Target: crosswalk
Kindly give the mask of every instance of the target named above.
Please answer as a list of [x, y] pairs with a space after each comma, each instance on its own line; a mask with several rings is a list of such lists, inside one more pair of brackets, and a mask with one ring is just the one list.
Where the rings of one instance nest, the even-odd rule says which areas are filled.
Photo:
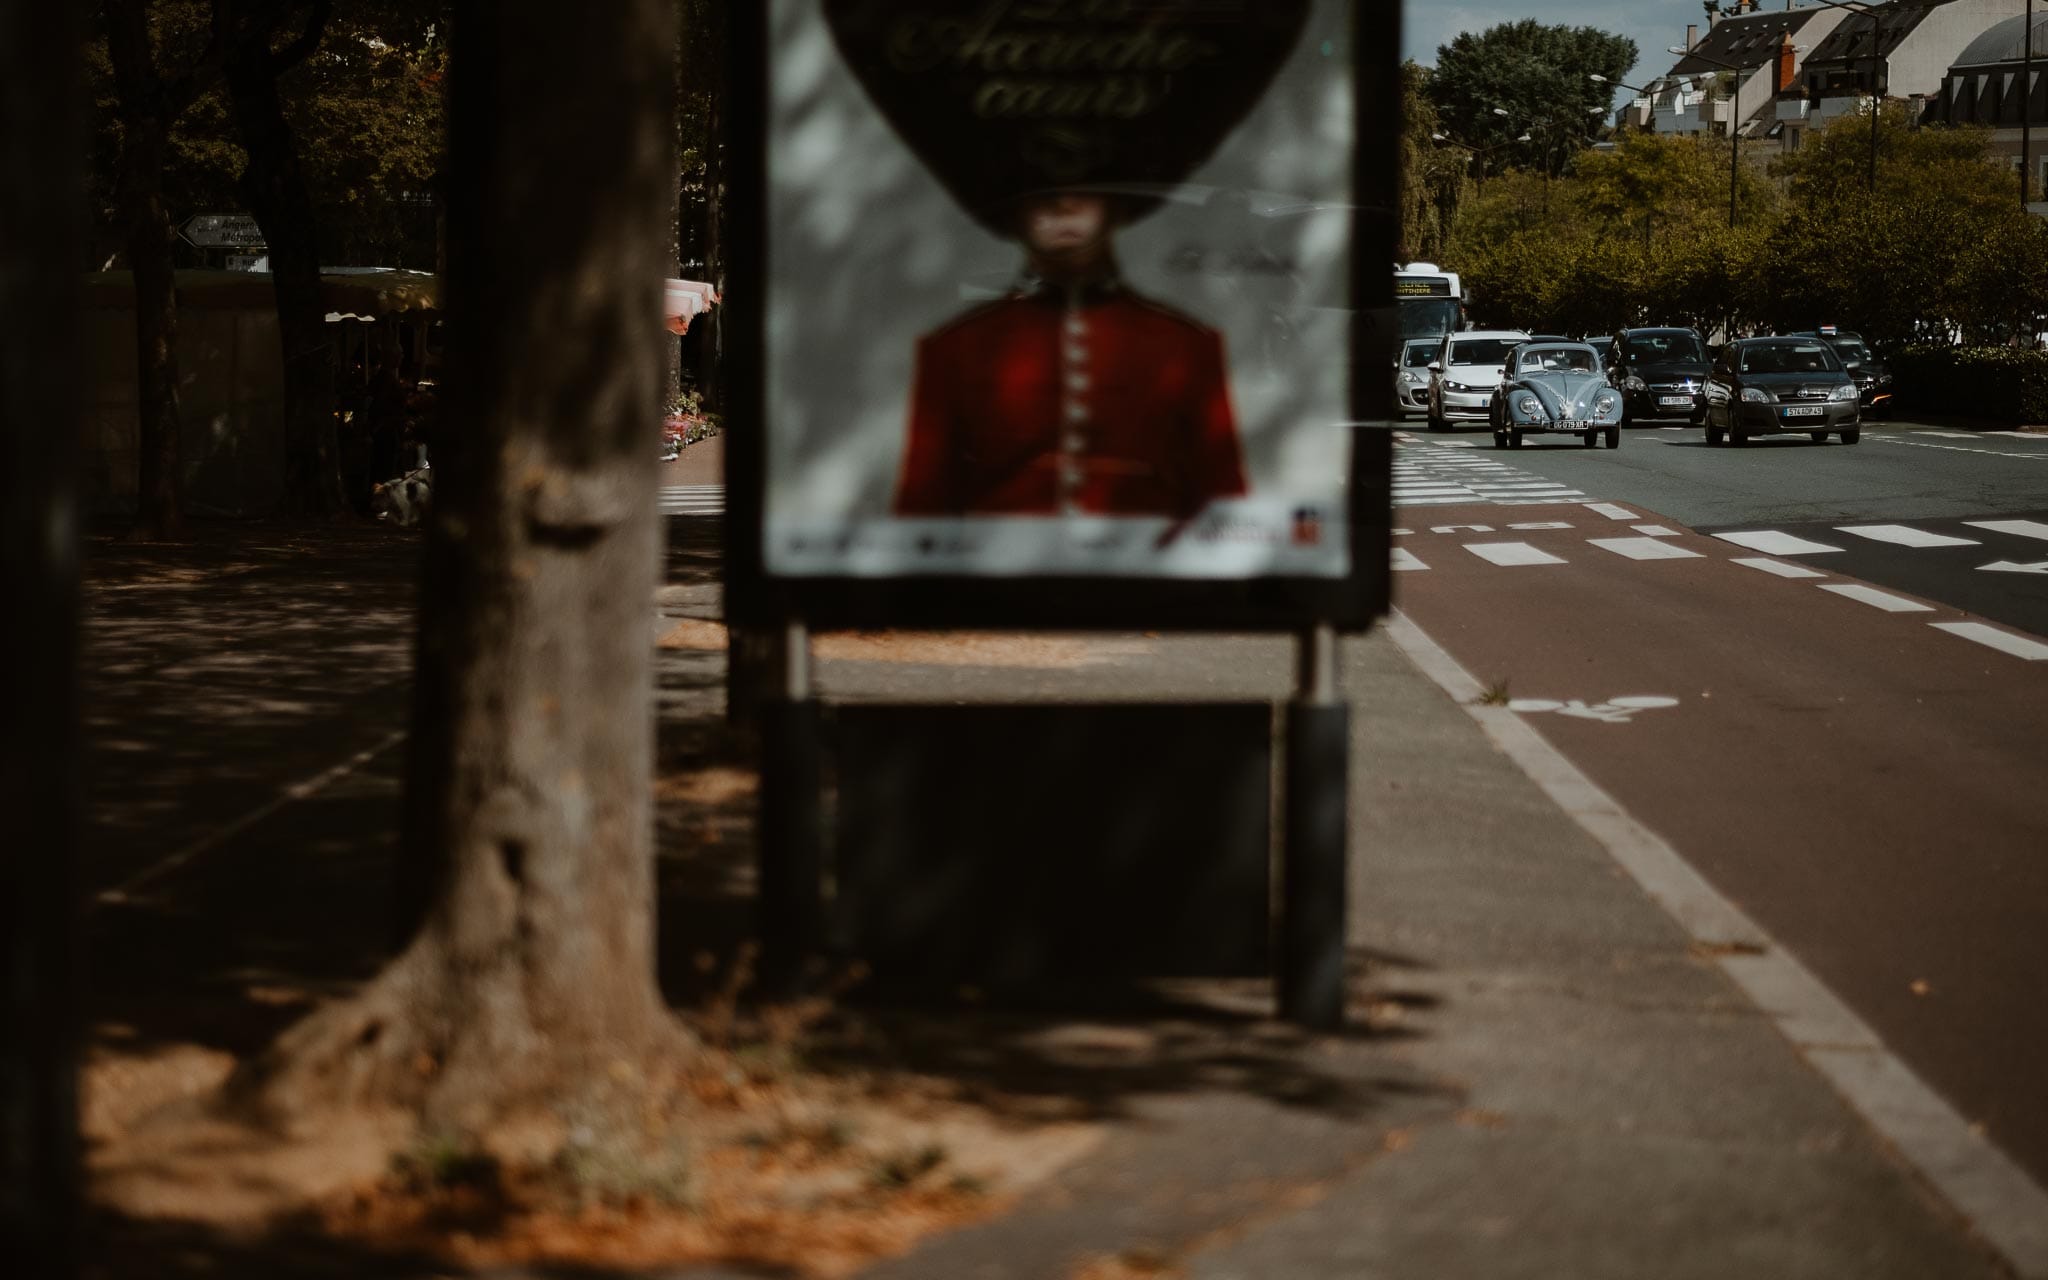
[[723, 515], [725, 508], [725, 487], [719, 484], [700, 484], [696, 485], [664, 486], [659, 491], [659, 509], [665, 516], [715, 517]]
[[1517, 469], [1484, 455], [1452, 452], [1453, 446], [1405, 445], [1398, 450], [1393, 466], [1392, 499], [1395, 508], [1478, 503], [1511, 506], [1584, 501], [1588, 495], [1571, 486]]
[[[1860, 544], [1875, 544], [1911, 552], [1983, 545], [1977, 538], [1905, 524], [1847, 524], [1795, 533], [1779, 529], [1729, 530], [1689, 539], [1675, 530], [1653, 523], [1631, 523], [1628, 536], [1615, 536], [1614, 522], [1640, 521], [1640, 515], [1614, 503], [1580, 503], [1577, 510], [1548, 513], [1572, 518], [1500, 524], [1468, 523], [1397, 529], [1390, 568], [1401, 573], [1421, 573], [1446, 563], [1468, 563], [1468, 555], [1496, 568], [1512, 570], [1557, 566], [1608, 555], [1634, 561], [1696, 561], [1709, 565], [1722, 558], [1711, 553], [1717, 544], [1763, 554], [1726, 557], [1728, 563], [1788, 580], [1802, 580], [1828, 594], [1892, 616], [1937, 613], [1936, 605], [1858, 582], [1831, 580], [1833, 575], [1791, 559], [1843, 554]], [[1975, 621], [1926, 622], [1926, 626], [2027, 661], [2048, 661], [2048, 642]], [[1975, 530], [2048, 544], [2048, 520], [1989, 519], [1943, 522], [1958, 530]], [[2048, 558], [2036, 563], [1998, 562], [1974, 566], [1979, 569], [2048, 574]], [[1543, 543], [1508, 535], [1544, 533]], [[1979, 558], [2003, 553], [1985, 546]]]

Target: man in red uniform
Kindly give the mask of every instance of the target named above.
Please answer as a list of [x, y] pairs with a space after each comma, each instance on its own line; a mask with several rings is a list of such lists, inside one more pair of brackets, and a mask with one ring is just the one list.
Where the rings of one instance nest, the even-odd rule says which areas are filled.
[[1214, 499], [1242, 495], [1246, 488], [1220, 333], [1130, 290], [1119, 278], [1111, 245], [1118, 205], [1100, 194], [1062, 193], [1032, 197], [1020, 204], [1014, 228], [1028, 253], [1028, 282], [1010, 296], [968, 312], [920, 339], [907, 447], [894, 507], [901, 515], [1166, 515], [1184, 523]]

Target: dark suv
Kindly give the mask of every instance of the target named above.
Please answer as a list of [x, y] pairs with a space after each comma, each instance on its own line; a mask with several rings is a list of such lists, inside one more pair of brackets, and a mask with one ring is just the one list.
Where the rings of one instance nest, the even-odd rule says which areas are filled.
[[1820, 337], [1833, 348], [1858, 386], [1860, 407], [1868, 414], [1875, 416], [1889, 414], [1893, 396], [1893, 376], [1887, 366], [1873, 352], [1857, 332], [1841, 330], [1834, 325], [1824, 325], [1796, 336]]
[[1695, 424], [1701, 421], [1704, 408], [1703, 390], [1709, 371], [1709, 358], [1704, 341], [1695, 330], [1683, 328], [1648, 327], [1625, 330], [1611, 338], [1605, 354], [1610, 382], [1624, 393], [1624, 423], [1642, 419], [1685, 418]]

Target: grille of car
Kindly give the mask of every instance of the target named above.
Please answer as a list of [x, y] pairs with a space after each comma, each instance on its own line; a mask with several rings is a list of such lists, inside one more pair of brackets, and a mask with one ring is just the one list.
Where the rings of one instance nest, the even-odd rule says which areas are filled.
[[1649, 390], [1656, 392], [1681, 393], [1692, 393], [1698, 390], [1697, 384], [1691, 379], [1677, 382], [1655, 383], [1649, 384]]
[[1823, 386], [1801, 386], [1782, 390], [1779, 394], [1780, 401], [1806, 401], [1827, 400], [1832, 392], [1830, 388]]

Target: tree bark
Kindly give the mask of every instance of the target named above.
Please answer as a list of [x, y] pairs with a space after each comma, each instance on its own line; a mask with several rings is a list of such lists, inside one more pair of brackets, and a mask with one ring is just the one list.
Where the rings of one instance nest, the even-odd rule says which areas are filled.
[[[313, 5], [304, 28], [288, 50], [273, 53], [271, 23], [262, 21], [240, 36], [224, 67], [237, 132], [248, 158], [241, 180], [242, 195], [265, 236], [278, 315], [284, 378], [285, 513], [306, 516], [335, 516], [347, 510], [335, 416], [335, 392], [331, 326], [326, 323], [319, 260], [317, 215], [278, 87], [278, 77], [313, 53], [324, 33], [330, 6], [323, 1]], [[215, 0], [234, 11], [232, 0]]]
[[410, 1106], [434, 1127], [481, 1135], [506, 1112], [551, 1100], [675, 1044], [654, 974], [650, 604], [658, 567], [653, 438], [662, 383], [661, 281], [669, 237], [672, 9], [664, 0], [617, 0], [564, 21], [554, 0], [475, 1], [457, 8], [451, 106], [446, 425], [436, 451], [436, 514], [427, 536], [406, 804], [400, 911], [418, 925], [407, 948], [359, 999], [328, 1009], [286, 1035], [260, 1070], [261, 1097], [278, 1106], [373, 1100]]
[[8, 329], [0, 348], [0, 594], [9, 613], [0, 675], [0, 809], [8, 820], [8, 853], [0, 859], [0, 982], [7, 1033], [0, 1037], [0, 1253], [13, 1273], [62, 1279], [77, 1274], [79, 1195], [75, 859], [79, 816], [77, 671], [78, 577], [75, 464], [80, 426], [80, 295], [76, 273], [84, 241], [76, 203], [85, 151], [77, 7], [30, 0], [0, 0], [0, 172], [0, 310]]

